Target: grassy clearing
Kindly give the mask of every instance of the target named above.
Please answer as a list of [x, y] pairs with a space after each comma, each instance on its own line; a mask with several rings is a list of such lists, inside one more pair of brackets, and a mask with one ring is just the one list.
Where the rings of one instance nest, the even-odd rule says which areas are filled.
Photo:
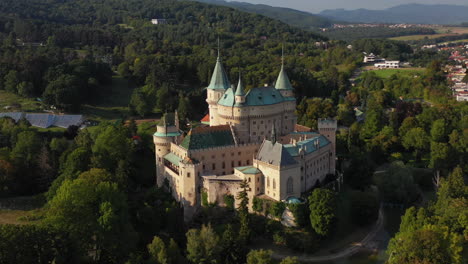
[[421, 74], [425, 71], [425, 68], [403, 68], [399, 69], [385, 69], [375, 70], [376, 75], [381, 78], [388, 78], [393, 75], [395, 74], [400, 75], [412, 76], [416, 75]]
[[[0, 90], [0, 111], [27, 111], [25, 112], [42, 111], [43, 109], [43, 104], [40, 102], [32, 98], [24, 98], [12, 93], [2, 90]], [[12, 107], [11, 109], [7, 110], [4, 108], [8, 106]]]
[[31, 215], [31, 211], [15, 210], [0, 210], [0, 224], [7, 224], [22, 225], [30, 223], [30, 221], [25, 220], [21, 220], [26, 218]]

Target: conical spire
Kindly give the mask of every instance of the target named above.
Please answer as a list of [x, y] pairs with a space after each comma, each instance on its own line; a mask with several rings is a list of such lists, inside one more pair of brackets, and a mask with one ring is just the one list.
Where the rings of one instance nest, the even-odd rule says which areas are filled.
[[219, 41], [219, 37], [218, 39], [218, 55], [216, 64], [213, 73], [210, 83], [207, 89], [219, 89], [226, 90], [231, 87], [231, 85], [228, 78], [223, 66], [221, 62], [220, 52]]
[[244, 93], [244, 89], [241, 79], [241, 74], [239, 70], [239, 79], [235, 95], [238, 96], [243, 96], [246, 94]]
[[281, 69], [279, 75], [275, 84], [275, 88], [279, 90], [293, 90], [292, 86], [288, 77], [284, 69], [284, 46], [283, 44], [282, 53], [282, 59], [281, 57], [282, 62]]

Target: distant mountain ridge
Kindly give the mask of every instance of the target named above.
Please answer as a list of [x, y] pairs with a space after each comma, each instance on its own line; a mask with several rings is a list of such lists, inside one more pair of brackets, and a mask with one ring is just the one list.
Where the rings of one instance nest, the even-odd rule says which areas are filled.
[[222, 0], [194, 0], [196, 1], [211, 4], [225, 6], [237, 9], [242, 11], [247, 12], [258, 14], [275, 19], [276, 19], [288, 24], [305, 29], [316, 29], [322, 27], [328, 27], [332, 25], [333, 21], [328, 18], [310, 13], [293, 9], [280, 7], [275, 7], [267, 5], [261, 4], [252, 4], [244, 2], [237, 2], [235, 1], [229, 2]]
[[350, 22], [367, 23], [402, 23], [425, 24], [459, 24], [463, 22], [468, 22], [468, 6], [454, 5], [446, 5], [442, 4], [436, 5], [414, 4], [405, 4], [382, 10], [375, 10], [363, 9], [349, 10], [341, 9], [325, 10], [318, 14], [331, 19]]

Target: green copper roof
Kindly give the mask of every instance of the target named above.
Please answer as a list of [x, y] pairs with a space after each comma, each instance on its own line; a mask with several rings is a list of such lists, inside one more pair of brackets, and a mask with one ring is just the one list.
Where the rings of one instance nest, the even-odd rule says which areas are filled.
[[231, 132], [228, 128], [227, 130], [209, 131], [201, 133], [190, 133], [185, 137], [180, 146], [188, 150], [204, 149], [209, 148], [220, 147], [225, 146], [234, 145], [234, 140]]
[[231, 87], [229, 80], [225, 71], [222, 65], [220, 57], [218, 56], [216, 65], [209, 85], [206, 89], [220, 89], [225, 90]]
[[239, 80], [235, 95], [238, 96], [243, 96], [245, 95], [244, 90], [244, 88], [240, 77]]
[[221, 97], [218, 102], [218, 104], [225, 106], [232, 106], [235, 104], [235, 100], [234, 91], [233, 92], [232, 88], [228, 88], [224, 94]]
[[330, 142], [326, 137], [325, 137], [321, 135], [319, 136], [302, 141], [296, 143], [296, 145], [290, 144], [284, 145], [285, 148], [290, 155], [294, 157], [298, 156], [301, 148], [304, 148], [306, 154], [313, 153], [311, 152], [317, 151], [317, 146], [316, 148], [315, 142], [318, 141], [320, 147], [323, 147], [331, 143]]
[[[245, 102], [242, 106], [253, 106], [271, 105], [280, 103], [285, 101], [285, 99], [278, 90], [272, 87], [257, 87], [259, 88], [254, 88], [249, 91], [245, 96]], [[217, 103], [224, 106], [241, 106], [235, 103], [235, 97], [234, 92], [230, 87], [220, 99]]]
[[182, 134], [179, 132], [175, 132], [163, 133], [157, 132], [153, 134], [153, 136], [162, 137], [174, 137], [179, 136]]
[[244, 174], [256, 174], [261, 173], [261, 171], [255, 167], [251, 166], [247, 166], [243, 167], [237, 167], [234, 169], [238, 170]]
[[278, 77], [275, 86], [275, 88], [279, 90], [293, 90], [293, 88], [287, 75], [285, 71], [283, 66], [282, 66]]
[[179, 163], [182, 159], [174, 154], [172, 153], [170, 153], [164, 156], [165, 161], [166, 160], [177, 166], [179, 166]]

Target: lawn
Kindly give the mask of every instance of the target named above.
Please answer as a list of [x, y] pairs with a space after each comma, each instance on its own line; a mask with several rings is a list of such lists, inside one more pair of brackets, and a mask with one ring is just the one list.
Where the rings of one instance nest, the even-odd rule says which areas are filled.
[[409, 68], [389, 69], [377, 69], [372, 66], [367, 66], [369, 67], [365, 67], [364, 71], [360, 74], [362, 74], [367, 71], [371, 71], [375, 72], [376, 75], [381, 78], [388, 78], [394, 74], [400, 75], [404, 75], [410, 77], [420, 74], [425, 73], [423, 72], [427, 69], [425, 68]]
[[5, 106], [9, 106], [12, 108], [6, 111], [10, 111], [25, 111], [27, 112], [42, 111], [43, 107], [42, 103], [32, 98], [23, 98], [15, 94], [2, 90], [0, 90], [0, 111], [5, 111]]

